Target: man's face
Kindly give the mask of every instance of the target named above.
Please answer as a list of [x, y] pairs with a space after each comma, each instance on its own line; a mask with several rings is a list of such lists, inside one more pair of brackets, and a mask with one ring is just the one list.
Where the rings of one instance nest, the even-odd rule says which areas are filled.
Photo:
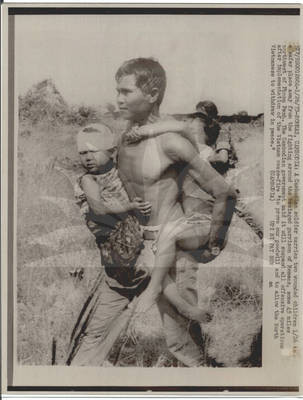
[[150, 94], [144, 93], [136, 84], [136, 79], [135, 75], [125, 75], [120, 78], [117, 84], [117, 101], [118, 105], [123, 117], [128, 120], [135, 121], [139, 121], [143, 120], [148, 117], [152, 109], [153, 105], [155, 101]]

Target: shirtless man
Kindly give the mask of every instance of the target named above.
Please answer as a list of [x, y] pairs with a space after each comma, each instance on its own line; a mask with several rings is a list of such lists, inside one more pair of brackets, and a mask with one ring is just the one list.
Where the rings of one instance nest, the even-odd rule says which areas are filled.
[[[204, 252], [204, 257], [210, 257], [218, 255], [223, 245], [225, 235], [230, 222], [235, 202], [236, 195], [234, 191], [217, 172], [199, 157], [197, 150], [190, 141], [176, 133], [169, 133], [142, 141], [129, 143], [126, 136], [134, 126], [140, 126], [160, 120], [159, 109], [164, 95], [166, 84], [165, 71], [159, 63], [151, 59], [140, 58], [125, 62], [119, 69], [116, 75], [118, 98], [118, 105], [123, 117], [129, 121], [128, 129], [121, 138], [118, 156], [118, 169], [130, 197], [140, 197], [152, 205], [150, 218], [141, 221], [144, 228], [145, 247], [139, 260], [153, 270], [153, 258], [144, 257], [150, 242], [156, 240], [160, 230], [169, 221], [176, 221], [179, 230], [181, 224], [186, 232], [183, 243], [177, 243], [181, 248], [190, 249], [196, 249], [196, 240], [199, 235], [207, 236], [208, 248]], [[205, 225], [192, 223], [185, 219], [179, 199], [181, 182], [186, 173], [190, 175], [202, 189], [211, 194], [215, 199], [210, 229], [205, 229]], [[180, 349], [184, 344], [184, 337], [180, 336], [184, 325], [174, 313], [173, 307], [168, 305], [163, 295], [158, 304], [164, 325], [168, 346], [172, 353], [187, 365], [198, 365], [198, 354], [185, 329], [183, 333], [187, 338], [188, 354]], [[186, 300], [194, 304], [198, 301], [194, 286], [197, 263], [189, 254], [185, 254], [182, 259], [184, 278], [188, 283], [183, 282], [183, 295]], [[171, 279], [175, 279], [175, 273], [171, 272]], [[170, 284], [166, 282], [165, 294]], [[144, 298], [144, 292], [140, 297]]]
[[[161, 227], [167, 226], [166, 222], [175, 223], [179, 230], [182, 225], [187, 233], [184, 243], [184, 248], [196, 247], [195, 241], [199, 234], [207, 237], [209, 255], [217, 254], [223, 244], [225, 233], [230, 221], [235, 200], [235, 194], [220, 175], [199, 158], [197, 150], [188, 140], [175, 133], [168, 133], [158, 137], [130, 144], [127, 139], [128, 133], [135, 125], [139, 126], [159, 120], [159, 108], [164, 95], [166, 84], [165, 71], [159, 63], [151, 59], [140, 58], [125, 62], [119, 69], [116, 75], [119, 108], [124, 118], [130, 122], [128, 128], [121, 138], [118, 148], [118, 171], [130, 198], [140, 197], [152, 205], [151, 214], [148, 218], [142, 216], [140, 221], [144, 231], [144, 247], [139, 255], [132, 274], [125, 273], [117, 277], [118, 273], [106, 274], [96, 295], [92, 297], [91, 311], [84, 323], [68, 360], [68, 365], [102, 365], [107, 355], [106, 342], [115, 326], [115, 322], [134, 298], [140, 296], [148, 286], [154, 265], [157, 241]], [[178, 313], [165, 296], [169, 293], [170, 282], [176, 282], [176, 270], [172, 268], [165, 288], [157, 303], [161, 315], [168, 348], [173, 355], [186, 366], [196, 366], [203, 365], [203, 354], [199, 325], [193, 323]], [[215, 197], [210, 233], [200, 221], [196, 224], [187, 220], [178, 201], [182, 176], [191, 175], [200, 186]], [[183, 269], [178, 267], [178, 275], [183, 274], [178, 288], [184, 299], [193, 305], [197, 304], [197, 294], [195, 290], [197, 263], [190, 254], [184, 253], [178, 255], [178, 264], [182, 264]], [[135, 276], [135, 280], [125, 282], [125, 276]]]

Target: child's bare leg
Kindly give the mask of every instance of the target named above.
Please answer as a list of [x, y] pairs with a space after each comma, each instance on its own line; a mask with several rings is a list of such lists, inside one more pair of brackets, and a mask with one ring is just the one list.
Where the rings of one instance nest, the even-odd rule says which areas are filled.
[[189, 224], [184, 217], [183, 224], [174, 222], [168, 223], [162, 231], [158, 243], [158, 248], [155, 265], [150, 282], [147, 288], [140, 297], [140, 301], [137, 307], [137, 312], [144, 312], [155, 303], [164, 288], [164, 294], [172, 304], [176, 307], [179, 312], [188, 318], [201, 322], [205, 322], [209, 320], [209, 315], [206, 310], [200, 308], [189, 303], [181, 297], [176, 285], [168, 276], [168, 272], [175, 263], [176, 259], [177, 243], [185, 250], [193, 250], [206, 243], [208, 239], [209, 230], [207, 226], [199, 224]]
[[[178, 223], [176, 228], [165, 231], [166, 236], [162, 235], [165, 243], [166, 237], [173, 238], [174, 247], [171, 243], [170, 253], [162, 252], [160, 247], [158, 251], [159, 255], [162, 259], [160, 265], [171, 265], [168, 269], [166, 267], [167, 272], [176, 262], [176, 257], [177, 245], [184, 250], [194, 250], [206, 244], [209, 238], [210, 224], [207, 220], [202, 221], [201, 218], [196, 219], [194, 218], [184, 218], [183, 223]], [[165, 276], [163, 293], [168, 299], [177, 309], [182, 314], [188, 318], [194, 320], [201, 322], [207, 322], [211, 319], [208, 310], [199, 308], [198, 306], [190, 304], [184, 299], [182, 297], [179, 292], [176, 284], [170, 277], [168, 273]]]
[[204, 309], [200, 307], [192, 305], [182, 298], [178, 290], [176, 283], [167, 275], [164, 279], [164, 286], [163, 293], [168, 300], [172, 304], [177, 308], [178, 312], [186, 317], [191, 320], [195, 320], [201, 323], [204, 322], [209, 322], [211, 319], [211, 315], [209, 309]]
[[163, 290], [163, 283], [164, 279], [175, 260], [176, 250], [176, 238], [173, 234], [174, 225], [168, 223], [161, 233], [158, 242], [158, 248], [154, 268], [152, 272], [151, 279], [148, 286], [145, 290], [140, 296], [140, 300], [136, 308], [137, 312], [144, 312], [148, 310], [153, 304], [155, 304], [159, 296]]

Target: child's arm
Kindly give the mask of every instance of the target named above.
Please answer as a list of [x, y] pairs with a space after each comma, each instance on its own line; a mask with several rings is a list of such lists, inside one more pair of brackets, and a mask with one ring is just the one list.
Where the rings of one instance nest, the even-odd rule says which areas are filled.
[[131, 130], [127, 135], [127, 140], [130, 142], [136, 142], [145, 139], [154, 137], [170, 132], [178, 133], [187, 139], [196, 147], [196, 142], [191, 127], [190, 123], [186, 121], [168, 120], [145, 125]]
[[154, 124], [149, 124], [139, 127], [139, 132], [141, 137], [154, 137], [162, 134], [168, 132], [172, 132], [181, 133], [186, 130], [187, 123], [184, 121], [170, 120], [166, 120], [168, 121], [163, 121], [152, 123]]
[[126, 212], [133, 210], [138, 210], [144, 215], [149, 215], [151, 210], [151, 206], [149, 202], [144, 202], [141, 198], [137, 197], [132, 201], [119, 201], [113, 198], [110, 204], [108, 203], [106, 204], [101, 200], [99, 190], [100, 190], [98, 184], [93, 180], [91, 176], [85, 175], [82, 179], [81, 183], [82, 187], [87, 199], [88, 204], [90, 208], [96, 216], [100, 215], [113, 214], [118, 214]]

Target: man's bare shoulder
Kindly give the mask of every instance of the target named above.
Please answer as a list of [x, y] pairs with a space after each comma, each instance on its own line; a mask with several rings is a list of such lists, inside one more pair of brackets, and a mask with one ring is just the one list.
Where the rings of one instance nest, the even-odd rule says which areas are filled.
[[160, 142], [163, 150], [166, 155], [174, 160], [185, 161], [189, 161], [193, 157], [194, 157], [198, 154], [197, 151], [189, 140], [185, 138], [178, 133], [172, 132], [168, 132], [158, 137]]

